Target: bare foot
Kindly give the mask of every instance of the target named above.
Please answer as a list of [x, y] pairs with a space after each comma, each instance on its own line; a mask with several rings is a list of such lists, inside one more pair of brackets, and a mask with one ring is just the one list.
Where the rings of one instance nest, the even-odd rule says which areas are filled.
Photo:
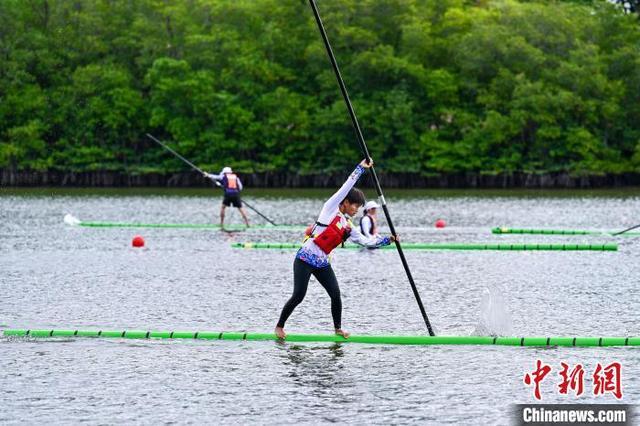
[[341, 329], [336, 329], [335, 332], [336, 335], [338, 335], [342, 336], [346, 339], [348, 339], [350, 335], [350, 333]]
[[286, 338], [286, 334], [283, 328], [284, 327], [276, 327], [274, 331], [274, 332], [279, 339], [284, 339]]

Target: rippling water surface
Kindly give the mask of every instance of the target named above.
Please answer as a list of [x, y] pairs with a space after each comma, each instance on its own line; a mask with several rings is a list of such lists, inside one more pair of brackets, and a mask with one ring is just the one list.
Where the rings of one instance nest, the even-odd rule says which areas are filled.
[[[509, 424], [511, 404], [533, 402], [533, 389], [523, 384], [524, 373], [533, 371], [538, 358], [554, 369], [542, 385], [542, 402], [617, 402], [612, 395], [593, 396], [591, 374], [597, 364], [622, 363], [623, 403], [637, 403], [640, 395], [640, 349], [618, 348], [421, 347], [347, 344], [204, 341], [159, 341], [108, 339], [32, 339], [0, 338], [0, 424], [66, 423], [250, 423], [271, 424], [343, 422], [361, 424], [418, 423]], [[198, 223], [217, 221], [219, 198], [199, 193], [140, 195], [126, 193], [62, 194], [0, 191], [0, 328], [139, 329], [271, 332], [281, 307], [291, 293], [293, 251], [231, 249], [229, 243], [249, 241], [300, 241], [300, 231], [253, 231], [230, 234], [209, 230], [171, 229], [101, 229], [74, 227], [62, 223], [67, 212], [83, 220]], [[404, 242], [619, 242], [619, 252], [405, 252], [436, 333], [449, 336], [491, 332], [551, 336], [559, 335], [640, 336], [638, 278], [640, 237], [491, 235], [493, 226], [620, 229], [640, 222], [640, 198], [633, 193], [559, 196], [472, 193], [452, 196], [445, 193], [395, 194], [387, 199]], [[357, 334], [425, 334], [425, 328], [396, 252], [337, 251], [333, 263], [343, 292], [343, 327]], [[253, 193], [251, 204], [278, 222], [297, 224], [313, 221], [328, 191], [300, 195]], [[289, 332], [322, 333], [331, 332], [330, 304], [324, 290], [312, 279], [307, 296], [286, 325]], [[585, 394], [579, 398], [558, 393], [560, 362], [585, 365]], [[146, 249], [130, 248], [131, 237], [138, 232], [146, 238]], [[432, 229], [436, 218], [445, 218], [450, 226], [442, 230]], [[240, 222], [238, 212], [231, 212], [229, 221]]]

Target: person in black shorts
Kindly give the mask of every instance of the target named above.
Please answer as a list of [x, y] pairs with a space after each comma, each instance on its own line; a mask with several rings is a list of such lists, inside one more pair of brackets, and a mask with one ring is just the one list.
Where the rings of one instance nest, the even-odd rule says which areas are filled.
[[225, 192], [222, 204], [226, 207], [228, 207], [232, 206], [236, 208], [243, 208], [242, 202], [240, 197], [239, 194], [226, 194]]
[[243, 186], [239, 177], [234, 173], [230, 167], [224, 167], [221, 173], [217, 175], [214, 174], [204, 173], [204, 176], [217, 182], [224, 188], [224, 194], [220, 214], [221, 228], [224, 229], [225, 208], [232, 206], [239, 209], [240, 212], [247, 227], [250, 226], [247, 214], [243, 206], [240, 196]]

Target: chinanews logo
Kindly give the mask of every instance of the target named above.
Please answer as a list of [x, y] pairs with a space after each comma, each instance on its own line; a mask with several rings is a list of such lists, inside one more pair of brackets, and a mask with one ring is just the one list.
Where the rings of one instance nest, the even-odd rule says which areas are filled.
[[515, 424], [522, 425], [578, 425], [595, 424], [618, 425], [632, 425], [632, 416], [633, 418], [632, 406], [620, 404], [519, 404], [514, 411]]
[[[621, 400], [623, 396], [622, 383], [622, 365], [618, 362], [612, 362], [604, 366], [598, 362], [590, 375], [591, 387], [592, 394], [597, 397], [611, 395], [617, 400]], [[560, 362], [561, 367], [559, 372], [556, 376], [560, 376], [560, 380], [556, 387], [557, 393], [561, 395], [568, 395], [572, 394], [579, 398], [585, 391], [585, 369], [583, 365], [579, 363], [572, 366], [564, 362]], [[541, 388], [543, 383], [553, 371], [553, 367], [544, 363], [541, 359], [537, 359], [534, 371], [526, 373], [523, 379], [525, 386], [532, 388], [533, 392], [533, 397], [538, 401], [542, 400], [542, 395]]]

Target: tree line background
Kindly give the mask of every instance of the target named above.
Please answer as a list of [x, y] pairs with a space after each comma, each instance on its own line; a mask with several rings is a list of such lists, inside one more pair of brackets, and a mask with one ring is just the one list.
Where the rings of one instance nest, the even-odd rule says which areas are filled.
[[[172, 147], [203, 168], [216, 171], [228, 164], [245, 173], [284, 173], [290, 175], [344, 174], [361, 156], [307, 0], [1, 0], [0, 5], [0, 169], [11, 172], [112, 172], [130, 175], [171, 174], [186, 167], [144, 136], [147, 131], [173, 143]], [[456, 0], [317, 0], [373, 157], [383, 173], [408, 173], [414, 176], [544, 174], [563, 173], [573, 176], [615, 175], [640, 172], [640, 25], [637, 1], [578, 0], [574, 1]]]

